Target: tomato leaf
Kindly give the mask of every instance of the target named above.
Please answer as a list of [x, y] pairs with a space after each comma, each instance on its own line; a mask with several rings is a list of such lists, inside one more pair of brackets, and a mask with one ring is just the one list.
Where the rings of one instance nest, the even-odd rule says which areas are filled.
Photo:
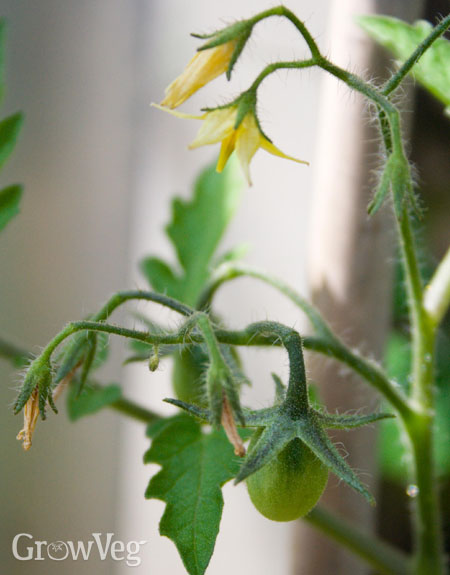
[[67, 397], [67, 410], [68, 416], [71, 421], [75, 421], [85, 416], [93, 414], [114, 403], [120, 399], [122, 394], [120, 386], [116, 384], [111, 384], [106, 386], [89, 385], [85, 385], [80, 394], [77, 385], [71, 385]]
[[172, 204], [172, 220], [165, 229], [175, 249], [179, 265], [179, 270], [175, 270], [167, 263], [157, 258], [151, 257], [144, 260], [141, 264], [142, 271], [155, 290], [180, 300], [189, 305], [195, 306], [205, 283], [209, 279], [211, 261], [228, 224], [237, 208], [243, 186], [243, 181], [233, 161], [219, 175], [215, 170], [215, 165], [209, 167], [201, 173], [194, 186], [194, 197], [189, 202], [177, 197]]
[[12, 185], [0, 191], [0, 232], [14, 216], [18, 214], [19, 210], [19, 206], [23, 190], [21, 186], [17, 185]]
[[[365, 16], [359, 18], [359, 22], [363, 29], [375, 40], [390, 51], [403, 64], [415, 49], [430, 33], [432, 29], [431, 24], [425, 21], [418, 21], [414, 25], [410, 25], [396, 18], [384, 16]], [[418, 62], [412, 69], [412, 73], [417, 80], [438, 99], [446, 105], [446, 115], [450, 114], [450, 69], [448, 65], [450, 58], [450, 42], [442, 37], [435, 41], [431, 47], [425, 52]]]
[[23, 122], [23, 116], [21, 113], [17, 113], [4, 119], [0, 123], [0, 168], [2, 167], [10, 155], [14, 148]]
[[167, 503], [160, 524], [160, 533], [173, 541], [189, 574], [194, 575], [201, 575], [205, 572], [213, 552], [221, 518], [223, 506], [221, 487], [236, 475], [239, 467], [238, 458], [234, 455], [233, 448], [222, 430], [204, 433], [199, 423], [187, 415], [181, 414], [157, 424], [156, 429], [153, 425], [149, 430], [154, 437], [151, 448], [146, 452], [144, 459], [145, 463], [156, 463], [162, 466], [161, 470], [152, 478], [146, 492], [146, 497], [159, 499]]
[[[1, 168], [13, 150], [21, 127], [23, 122], [23, 115], [19, 112], [0, 121], [0, 168]], [[22, 187], [18, 185], [12, 185], [0, 191], [0, 232], [7, 224], [19, 211], [19, 205], [22, 194]], [[5, 21], [0, 18], [0, 102], [3, 98], [5, 89], [4, 78], [4, 62], [5, 40]]]

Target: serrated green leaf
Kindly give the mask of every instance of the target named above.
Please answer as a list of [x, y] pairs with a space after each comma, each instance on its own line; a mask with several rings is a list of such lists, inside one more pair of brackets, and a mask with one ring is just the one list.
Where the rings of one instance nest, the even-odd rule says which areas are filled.
[[16, 185], [12, 185], [0, 191], [0, 232], [13, 217], [19, 213], [19, 206], [23, 190], [22, 186]]
[[0, 168], [2, 167], [14, 149], [23, 121], [23, 116], [20, 112], [6, 118], [0, 122]]
[[74, 385], [70, 386], [67, 396], [67, 410], [68, 416], [71, 421], [75, 421], [85, 416], [93, 414], [114, 403], [120, 399], [122, 395], [121, 387], [116, 384], [111, 384], [104, 387], [85, 385], [82, 391], [78, 395], [78, 386]]
[[173, 417], [166, 418], [162, 418], [158, 419], [147, 426], [146, 432], [146, 436], [152, 439], [158, 435], [166, 428], [171, 426], [172, 424]]
[[[364, 30], [375, 40], [390, 51], [403, 64], [421, 42], [428, 36], [432, 29], [432, 25], [425, 21], [418, 21], [413, 26], [395, 18], [386, 16], [365, 16], [358, 19]], [[435, 41], [415, 65], [412, 70], [414, 77], [437, 98], [446, 105], [446, 114], [450, 113], [450, 68], [448, 64], [450, 60], [450, 42], [442, 37]]]
[[243, 185], [243, 180], [234, 162], [228, 162], [227, 166], [220, 175], [215, 170], [215, 165], [209, 167], [200, 175], [195, 184], [193, 200], [187, 201], [177, 198], [172, 203], [172, 219], [166, 229], [168, 235], [175, 249], [181, 272], [176, 272], [167, 264], [158, 258], [146, 258], [141, 265], [141, 269], [154, 289], [194, 306], [209, 276], [211, 261], [225, 230], [237, 207]]
[[223, 503], [221, 487], [236, 475], [239, 467], [238, 459], [234, 454], [233, 449], [222, 430], [204, 433], [200, 425], [189, 416], [182, 414], [166, 420], [166, 424], [158, 423], [158, 432], [144, 458], [145, 463], [156, 463], [162, 466], [161, 470], [152, 478], [146, 492], [146, 497], [159, 499], [167, 503], [160, 524], [160, 533], [170, 538], [176, 545], [185, 566], [190, 575], [201, 575], [205, 572], [213, 552], [221, 518]]

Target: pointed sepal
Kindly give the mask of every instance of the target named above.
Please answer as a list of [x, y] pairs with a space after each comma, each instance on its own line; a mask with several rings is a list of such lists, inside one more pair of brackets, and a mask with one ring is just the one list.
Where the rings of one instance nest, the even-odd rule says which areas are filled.
[[362, 416], [353, 414], [331, 414], [323, 412], [315, 411], [315, 413], [323, 426], [330, 429], [340, 429], [347, 430], [367, 425], [384, 419], [396, 417], [391, 413], [376, 413]]
[[285, 417], [264, 429], [261, 434], [257, 442], [249, 452], [237, 475], [234, 483], [237, 484], [245, 479], [268, 463], [281, 452], [290, 441], [296, 437], [296, 427], [293, 421]]
[[363, 485], [357, 476], [345, 461], [327, 435], [316, 415], [311, 411], [307, 417], [297, 421], [297, 435], [330, 470], [351, 487], [360, 493], [373, 505], [375, 502], [373, 497]]
[[177, 399], [169, 398], [165, 398], [163, 401], [166, 403], [173, 405], [182, 409], [191, 415], [197, 418], [206, 423], [211, 423], [211, 411], [207, 409], [191, 404], [185, 402]]

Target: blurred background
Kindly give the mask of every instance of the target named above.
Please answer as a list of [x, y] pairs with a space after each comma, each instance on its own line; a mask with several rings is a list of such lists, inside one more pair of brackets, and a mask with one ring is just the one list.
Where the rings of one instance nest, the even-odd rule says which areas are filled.
[[[36, 353], [67, 322], [97, 310], [111, 294], [123, 288], [147, 287], [137, 265], [148, 254], [175, 259], [163, 229], [170, 217], [170, 200], [176, 195], [188, 198], [196, 174], [217, 155], [217, 149], [186, 150], [198, 127], [194, 121], [179, 120], [149, 107], [150, 101], [161, 101], [165, 86], [179, 74], [199, 44], [189, 32], [208, 32], [275, 4], [268, 1], [134, 0], [56, 1], [1, 0], [0, 17], [7, 19], [6, 98], [1, 117], [23, 109], [26, 123], [16, 151], [2, 174], [2, 182], [19, 181], [26, 185], [20, 216], [10, 224], [0, 240], [0, 329], [9, 339]], [[8, 575], [65, 573], [92, 574], [134, 572], [161, 575], [185, 573], [173, 543], [157, 534], [164, 503], [144, 500], [145, 487], [156, 467], [141, 464], [148, 445], [143, 426], [106, 411], [72, 425], [63, 414], [38, 424], [32, 450], [26, 454], [15, 439], [23, 421], [10, 413], [19, 376], [3, 362], [0, 366], [0, 421], [2, 472], [0, 476], [0, 564]], [[375, 263], [367, 273], [382, 274], [387, 289], [375, 290], [366, 278], [357, 294], [346, 288], [353, 276], [335, 277], [322, 231], [334, 224], [322, 220], [312, 198], [325, 202], [335, 172], [364, 153], [370, 166], [377, 164], [374, 136], [362, 131], [346, 139], [336, 124], [333, 136], [329, 115], [344, 120], [356, 104], [362, 119], [367, 115], [359, 101], [335, 82], [326, 83], [317, 71], [275, 74], [263, 84], [259, 109], [264, 129], [284, 152], [311, 162], [310, 169], [260, 152], [251, 164], [253, 186], [244, 193], [241, 206], [223, 242], [221, 252], [241, 242], [250, 245], [246, 262], [283, 278], [305, 296], [310, 292], [338, 330], [380, 358], [390, 323], [391, 278], [395, 260], [392, 238], [382, 225], [361, 230], [351, 228], [341, 254], [347, 263], [362, 233]], [[266, 521], [251, 506], [244, 486], [224, 488], [225, 506], [216, 550], [207, 573], [288, 574], [312, 575], [332, 572], [302, 560], [310, 552], [325, 555], [323, 543], [308, 531]], [[284, 2], [304, 20], [323, 51], [344, 66], [366, 73], [376, 56], [352, 19], [354, 14], [374, 11], [403, 13], [406, 20], [445, 11], [445, 3], [349, 1], [345, 8], [330, 0]], [[441, 128], [444, 121], [440, 107], [419, 90], [408, 101], [406, 120], [414, 137], [412, 152], [426, 190], [428, 244], [435, 257], [442, 255], [448, 243], [448, 194], [441, 184], [448, 176], [448, 159], [442, 151], [449, 142]], [[183, 111], [196, 113], [200, 107], [218, 105], [243, 90], [268, 61], [306, 57], [306, 46], [287, 22], [273, 19], [258, 26], [230, 84], [222, 77], [184, 104]], [[11, 541], [16, 533], [30, 533], [38, 540], [88, 540], [93, 532], [114, 532], [117, 539], [147, 541], [140, 554], [143, 563], [137, 568], [113, 561], [18, 562], [11, 555]], [[269, 288], [249, 280], [227, 286], [218, 295], [217, 308], [230, 325], [240, 326], [269, 317], [304, 331], [305, 321], [291, 304]], [[170, 394], [170, 359], [150, 376], [146, 365], [122, 367], [125, 346], [113, 340], [111, 359], [101, 373], [104, 382], [123, 382], [126, 395], [162, 413], [171, 411], [160, 400]], [[248, 405], [267, 406], [272, 397], [271, 371], [287, 376], [286, 360], [279, 351], [251, 351], [244, 353], [245, 368], [255, 385], [245, 394]], [[346, 440], [350, 463], [370, 474], [364, 480], [377, 489], [373, 463], [359, 461]], [[351, 388], [355, 405], [376, 408], [377, 401], [357, 383]], [[368, 324], [364, 306], [372, 306], [383, 301], [388, 314], [378, 314], [376, 328]], [[345, 488], [331, 480], [328, 498], [346, 503]], [[360, 311], [354, 331], [340, 322], [350, 307]], [[366, 525], [376, 522], [358, 499], [350, 516], [361, 514]], [[344, 193], [329, 211], [346, 213]], [[321, 383], [323, 365], [310, 366], [314, 379]], [[367, 436], [354, 446], [367, 458]], [[174, 322], [151, 307], [153, 317]], [[364, 187], [361, 206], [370, 195], [370, 188]], [[422, 115], [412, 115], [418, 98]], [[342, 257], [334, 252], [336, 270]], [[350, 572], [343, 558], [342, 574]], [[331, 97], [336, 109], [325, 106]], [[338, 247], [339, 238], [327, 240]], [[382, 486], [396, 481], [384, 478]]]

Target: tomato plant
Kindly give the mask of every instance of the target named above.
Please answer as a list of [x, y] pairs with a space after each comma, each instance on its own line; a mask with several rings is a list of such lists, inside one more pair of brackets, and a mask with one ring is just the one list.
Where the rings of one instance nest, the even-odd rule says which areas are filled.
[[[441, 37], [450, 25], [449, 15], [433, 29], [426, 25], [408, 26], [390, 19], [376, 18], [361, 21], [369, 32], [384, 39], [394, 28], [396, 41], [387, 43], [404, 64], [380, 87], [336, 65], [324, 56], [305, 24], [284, 6], [277, 6], [210, 34], [196, 36], [204, 42], [179, 78], [170, 84], [160, 108], [177, 116], [203, 121], [192, 147], [221, 143], [218, 162], [199, 175], [191, 200], [175, 198], [167, 231], [175, 252], [175, 265], [154, 257], [146, 258], [140, 267], [152, 289], [116, 292], [99, 311], [85, 320], [69, 322], [36, 357], [0, 341], [0, 354], [18, 364], [28, 362], [13, 412], [24, 412], [24, 427], [18, 436], [28, 451], [39, 415], [45, 420], [47, 406], [57, 413], [56, 401], [67, 386], [68, 414], [73, 420], [107, 406], [148, 424], [147, 433], [151, 444], [144, 461], [162, 466], [151, 479], [145, 497], [162, 499], [166, 504], [159, 531], [174, 541], [189, 574], [202, 575], [208, 566], [219, 528], [223, 504], [221, 488], [227, 481], [246, 482], [251, 501], [264, 516], [275, 521], [290, 521], [309, 514], [314, 524], [385, 574], [443, 575], [443, 549], [435, 461], [435, 364], [437, 331], [450, 305], [450, 250], [424, 287], [419, 268], [413, 222], [420, 213], [402, 133], [402, 118], [392, 96], [414, 66], [419, 80], [448, 107], [450, 86], [443, 67], [450, 57], [449, 42]], [[301, 164], [307, 163], [281, 152], [262, 129], [258, 114], [258, 90], [267, 77], [280, 70], [304, 70], [314, 68], [331, 75], [371, 102], [379, 127], [383, 164], [368, 212], [373, 217], [390, 196], [399, 236], [411, 334], [410, 386], [401, 389], [381, 366], [345, 345], [316, 308], [282, 281], [241, 264], [239, 249], [215, 257], [221, 238], [238, 205], [244, 183], [230, 157], [234, 151], [247, 184], [251, 185], [249, 162], [259, 149]], [[330, 471], [372, 504], [375, 500], [328, 436], [328, 429], [350, 429], [396, 416], [408, 438], [411, 463], [409, 471], [416, 503], [414, 507], [416, 538], [413, 560], [374, 537], [361, 535], [327, 512], [313, 510], [324, 491]], [[287, 18], [308, 45], [308, 59], [269, 63], [246, 89], [231, 101], [193, 116], [174, 111], [196, 91], [223, 73], [229, 78], [257, 23], [271, 17]], [[167, 355], [174, 358], [173, 387], [176, 397], [165, 401], [187, 412], [167, 418], [125, 398], [117, 384], [99, 386], [94, 371], [106, 358], [107, 337], [114, 335], [133, 341], [135, 354], [128, 361], [146, 361], [152, 374]], [[243, 276], [266, 282], [291, 300], [309, 319], [314, 334], [305, 336], [287, 325], [266, 320], [231, 330], [215, 313], [215, 295], [223, 284]], [[340, 361], [380, 394], [393, 413], [355, 414], [329, 414], [323, 406], [311, 403], [303, 349]], [[242, 404], [242, 384], [246, 382], [236, 349], [250, 347], [281, 347], [288, 358], [289, 373], [287, 386], [274, 374], [276, 394], [272, 405], [257, 410]], [[163, 306], [180, 317], [174, 329], [158, 325], [149, 317], [140, 314], [141, 329], [113, 323], [110, 316], [126, 302], [149, 302]], [[12, 151], [21, 125], [20, 114], [0, 122], [0, 165]], [[16, 214], [22, 188], [15, 187], [0, 191], [0, 230]], [[251, 429], [253, 433], [248, 450], [244, 446]]]

